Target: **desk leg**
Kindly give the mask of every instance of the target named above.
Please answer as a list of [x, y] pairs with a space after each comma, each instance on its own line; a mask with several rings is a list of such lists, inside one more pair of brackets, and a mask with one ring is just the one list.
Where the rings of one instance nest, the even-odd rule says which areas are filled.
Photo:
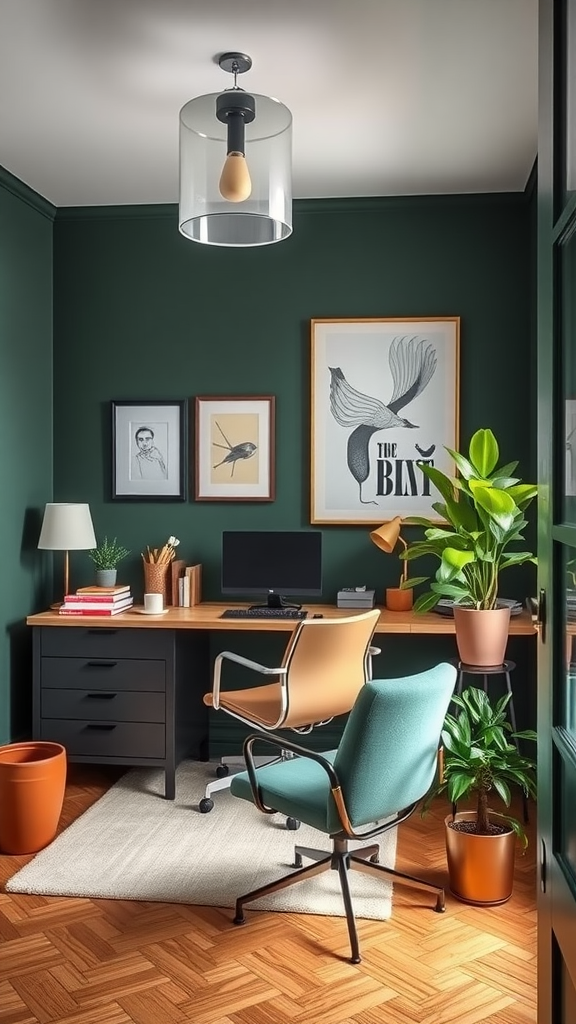
[[165, 768], [165, 791], [164, 798], [170, 800], [175, 800], [175, 767]]

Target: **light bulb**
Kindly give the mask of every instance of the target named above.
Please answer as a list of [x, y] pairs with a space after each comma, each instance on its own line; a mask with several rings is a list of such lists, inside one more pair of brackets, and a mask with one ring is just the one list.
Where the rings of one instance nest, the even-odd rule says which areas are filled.
[[244, 153], [233, 151], [228, 154], [223, 168], [219, 183], [219, 190], [223, 198], [231, 202], [242, 202], [250, 197], [252, 189], [252, 184]]

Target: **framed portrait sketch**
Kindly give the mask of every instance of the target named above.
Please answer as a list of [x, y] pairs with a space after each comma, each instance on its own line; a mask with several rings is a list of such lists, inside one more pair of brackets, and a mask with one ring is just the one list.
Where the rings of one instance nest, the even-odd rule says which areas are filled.
[[113, 400], [111, 404], [112, 424], [112, 499], [120, 501], [184, 501], [186, 497], [185, 489], [186, 445], [186, 400], [166, 401], [162, 400], [128, 401]]
[[213, 396], [198, 396], [195, 401], [195, 498], [199, 501], [273, 501], [275, 496], [274, 453], [275, 399], [271, 396], [223, 397]]
[[453, 476], [456, 467], [444, 447], [458, 449], [459, 413], [459, 317], [440, 318], [320, 319], [311, 320], [311, 522], [318, 524], [371, 524], [414, 515], [437, 518], [431, 504], [439, 498], [418, 465], [424, 461]]

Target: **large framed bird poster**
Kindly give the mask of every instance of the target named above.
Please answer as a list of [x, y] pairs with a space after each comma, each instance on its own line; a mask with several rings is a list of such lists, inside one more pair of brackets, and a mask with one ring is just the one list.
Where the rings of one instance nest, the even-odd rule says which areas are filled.
[[275, 432], [275, 398], [271, 396], [251, 396], [233, 397], [199, 396], [195, 398], [195, 500], [200, 501], [273, 501], [275, 497], [275, 475], [274, 454]]
[[312, 319], [311, 324], [311, 522], [318, 524], [374, 524], [397, 517], [420, 516], [439, 518], [431, 505], [439, 499], [426, 475], [419, 468], [424, 462], [454, 476], [455, 467], [447, 448], [457, 451], [459, 439], [459, 317], [421, 318]]

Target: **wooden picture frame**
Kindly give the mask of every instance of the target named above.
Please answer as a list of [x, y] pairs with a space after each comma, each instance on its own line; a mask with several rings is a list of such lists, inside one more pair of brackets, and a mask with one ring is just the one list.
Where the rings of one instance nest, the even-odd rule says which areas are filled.
[[418, 463], [425, 460], [452, 476], [456, 467], [444, 447], [458, 450], [459, 420], [459, 317], [402, 318], [318, 319], [311, 320], [311, 524], [372, 524], [410, 516], [436, 517], [431, 504], [439, 499], [426, 476], [418, 469]]
[[111, 400], [112, 437], [112, 469], [111, 498], [116, 501], [186, 501], [186, 463], [187, 409], [186, 400], [151, 400]]
[[273, 501], [275, 497], [275, 397], [269, 396], [197, 396], [195, 400], [194, 488], [196, 501]]

